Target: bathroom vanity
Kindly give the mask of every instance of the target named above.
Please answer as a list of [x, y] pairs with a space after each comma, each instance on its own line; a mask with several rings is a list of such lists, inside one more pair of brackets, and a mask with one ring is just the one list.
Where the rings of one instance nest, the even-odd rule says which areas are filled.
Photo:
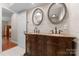
[[66, 35], [56, 34], [46, 34], [38, 33], [40, 34], [36, 33], [25, 33], [26, 39], [26, 51], [24, 55], [35, 56], [70, 56], [75, 55], [75, 49], [74, 45], [75, 47], [75, 42], [73, 40], [76, 38], [70, 35]]

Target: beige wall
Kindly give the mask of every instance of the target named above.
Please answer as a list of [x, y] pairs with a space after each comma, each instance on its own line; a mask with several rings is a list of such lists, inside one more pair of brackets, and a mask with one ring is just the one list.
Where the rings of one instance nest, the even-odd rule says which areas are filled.
[[[32, 14], [35, 9], [38, 8], [42, 9], [43, 13], [43, 22], [41, 23], [42, 24], [37, 27], [40, 31], [40, 33], [50, 33], [52, 32], [50, 31], [55, 29], [55, 26], [59, 27], [58, 28], [58, 30], [62, 30], [63, 32], [61, 33], [68, 33], [69, 31], [69, 27], [68, 29], [69, 25], [69, 21], [68, 23], [69, 19], [69, 17], [68, 17], [69, 15], [68, 12], [64, 22], [60, 24], [56, 25], [52, 24], [49, 20], [47, 15], [49, 6], [50, 4], [47, 5], [38, 7], [37, 7], [29, 10], [28, 13], [28, 32], [34, 32], [35, 25], [33, 25], [32, 20]], [[68, 5], [67, 6], [68, 8]]]
[[18, 46], [19, 46], [23, 48], [25, 48], [25, 38], [24, 31], [26, 31], [26, 11], [24, 11], [20, 13], [16, 13], [12, 15], [11, 20], [12, 32], [11, 38], [13, 39], [10, 39], [18, 44]]
[[69, 21], [69, 27], [70, 33], [76, 37], [78, 39], [75, 40], [77, 44], [77, 45], [76, 49], [77, 47], [76, 51], [76, 55], [78, 55], [79, 57], [79, 3], [71, 3], [73, 4], [69, 4], [69, 14], [70, 12]]
[[18, 42], [17, 35], [17, 14], [13, 14], [11, 18], [11, 40], [17, 43]]

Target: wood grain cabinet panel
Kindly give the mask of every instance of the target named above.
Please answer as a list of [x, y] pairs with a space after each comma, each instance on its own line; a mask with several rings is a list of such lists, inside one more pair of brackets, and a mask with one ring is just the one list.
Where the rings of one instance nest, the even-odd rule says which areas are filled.
[[[43, 35], [35, 34], [25, 34], [26, 38], [26, 51], [24, 55], [38, 56], [68, 56], [66, 55], [70, 56], [74, 54], [72, 54], [73, 50], [72, 52], [73, 48], [74, 50], [76, 49], [72, 47], [74, 46], [72, 45], [76, 44], [72, 42], [75, 42], [72, 40], [76, 38], [74, 37], [70, 37], [56, 36]], [[75, 51], [74, 51], [74, 52], [75, 52]]]

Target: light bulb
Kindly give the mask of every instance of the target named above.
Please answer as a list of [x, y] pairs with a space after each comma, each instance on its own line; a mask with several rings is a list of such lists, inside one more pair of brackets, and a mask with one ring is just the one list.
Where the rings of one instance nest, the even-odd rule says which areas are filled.
[[52, 17], [56, 17], [55, 13], [53, 16], [52, 14]]

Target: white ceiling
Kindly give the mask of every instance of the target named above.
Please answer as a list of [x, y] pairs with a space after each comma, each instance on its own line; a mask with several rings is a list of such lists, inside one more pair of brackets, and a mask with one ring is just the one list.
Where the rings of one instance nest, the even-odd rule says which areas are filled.
[[10, 10], [8, 10], [4, 8], [2, 10], [3, 15], [5, 16], [9, 16], [13, 13], [11, 12], [16, 12], [17, 13], [22, 11], [25, 10], [36, 7], [41, 6], [48, 4], [49, 3], [4, 3], [2, 4], [6, 6], [4, 7], [6, 7]]
[[11, 17], [11, 16], [13, 13], [7, 9], [3, 8], [2, 9], [2, 16], [5, 17]]
[[24, 10], [25, 10], [36, 7], [48, 4], [49, 3], [15, 3], [11, 5], [10, 3], [11, 6], [9, 8], [15, 12], [20, 12]]
[[2, 21], [7, 21], [11, 20], [11, 17], [13, 13], [7, 9], [6, 8], [2, 8]]
[[36, 7], [42, 6], [47, 4], [49, 3], [3, 3], [2, 5], [6, 7], [7, 8], [2, 8], [2, 16], [5, 17], [9, 17], [7, 18], [11, 17], [11, 15], [15, 12], [16, 13], [26, 10]]

